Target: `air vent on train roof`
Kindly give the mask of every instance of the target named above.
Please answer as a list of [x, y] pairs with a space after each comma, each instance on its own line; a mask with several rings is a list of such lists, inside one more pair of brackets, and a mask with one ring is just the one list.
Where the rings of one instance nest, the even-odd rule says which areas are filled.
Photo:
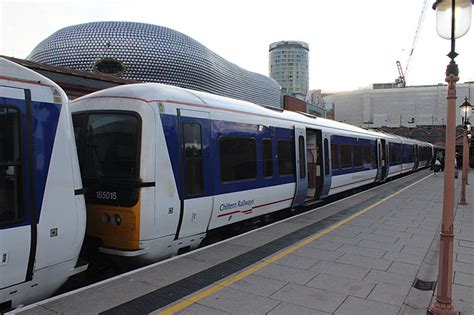
[[261, 106], [266, 108], [272, 110], [280, 112], [282, 112], [285, 110], [281, 108], [268, 105], [261, 105]]
[[296, 111], [296, 112], [305, 116], [311, 118], [315, 119], [319, 117], [316, 116], [306, 112]]

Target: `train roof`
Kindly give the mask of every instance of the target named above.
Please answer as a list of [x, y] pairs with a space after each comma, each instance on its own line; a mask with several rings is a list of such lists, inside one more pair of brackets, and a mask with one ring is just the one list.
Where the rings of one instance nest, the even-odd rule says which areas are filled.
[[348, 124], [327, 119], [314, 116], [310, 117], [306, 114], [283, 110], [277, 107], [273, 108], [259, 105], [245, 101], [187, 89], [156, 83], [143, 83], [120, 86], [96, 92], [75, 100], [74, 103], [91, 98], [100, 97], [119, 97], [140, 99], [147, 102], [161, 101], [164, 102], [169, 101], [187, 104], [194, 104], [206, 106], [212, 108], [229, 110], [237, 112], [260, 115], [280, 119], [288, 120], [331, 128], [341, 129], [366, 134], [377, 136], [381, 135], [374, 131], [365, 129]]
[[133, 98], [148, 102], [170, 102], [199, 105], [211, 108], [228, 110], [243, 113], [258, 115], [279, 119], [312, 125], [316, 127], [322, 127], [341, 130], [376, 137], [383, 137], [391, 139], [395, 141], [402, 139], [395, 135], [377, 132], [379, 131], [369, 130], [352, 125], [303, 113], [283, 110], [277, 107], [273, 108], [259, 105], [245, 101], [193, 90], [156, 83], [141, 83], [119, 86], [100, 91], [84, 96], [73, 101], [75, 103], [92, 98], [113, 97]]
[[40, 74], [29, 69], [16, 63], [0, 57], [0, 78], [4, 80], [21, 81], [28, 83], [50, 86], [58, 88], [60, 87], [54, 82]]

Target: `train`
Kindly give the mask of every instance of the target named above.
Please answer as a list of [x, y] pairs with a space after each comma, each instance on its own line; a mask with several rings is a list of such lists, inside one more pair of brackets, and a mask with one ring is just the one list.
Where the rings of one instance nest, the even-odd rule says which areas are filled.
[[385, 181], [399, 175], [428, 167], [433, 157], [434, 147], [429, 143], [365, 129], [347, 124], [302, 113], [288, 111], [183, 88], [152, 83], [142, 83], [116, 87], [87, 95], [73, 101], [71, 107], [79, 160], [87, 207], [87, 236], [98, 240], [100, 252], [144, 262], [156, 261], [197, 248], [210, 231], [269, 214], [284, 209], [290, 209], [368, 184]]
[[52, 295], [70, 276], [85, 270], [88, 264], [78, 259], [85, 233], [86, 210], [71, 118], [67, 96], [54, 82], [32, 71], [0, 57], [0, 312], [22, 304], [28, 304]]

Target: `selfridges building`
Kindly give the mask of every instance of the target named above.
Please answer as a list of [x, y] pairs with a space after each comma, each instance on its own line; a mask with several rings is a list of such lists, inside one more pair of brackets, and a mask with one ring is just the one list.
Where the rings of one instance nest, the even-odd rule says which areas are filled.
[[276, 81], [266, 76], [245, 70], [219, 56], [188, 36], [168, 28], [149, 24], [129, 22], [94, 22], [67, 27], [59, 30], [38, 44], [27, 58], [32, 61], [79, 70], [103, 73], [144, 82], [157, 82], [211, 93], [253, 102], [259, 104], [280, 107], [280, 86]]

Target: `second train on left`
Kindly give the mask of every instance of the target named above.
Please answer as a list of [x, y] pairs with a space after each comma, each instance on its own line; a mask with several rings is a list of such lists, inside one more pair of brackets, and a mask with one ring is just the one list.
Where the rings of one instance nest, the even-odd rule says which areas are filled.
[[305, 114], [268, 108], [247, 102], [160, 84], [134, 84], [100, 91], [78, 99], [72, 103], [73, 119], [83, 182], [86, 188], [87, 218], [87, 235], [101, 240], [100, 250], [105, 253], [133, 258], [139, 261], [151, 261], [168, 257], [198, 247], [208, 231], [284, 209], [291, 208], [374, 182], [381, 182], [401, 174], [415, 171], [428, 166], [433, 156], [433, 146], [428, 143], [364, 129], [350, 125]]

